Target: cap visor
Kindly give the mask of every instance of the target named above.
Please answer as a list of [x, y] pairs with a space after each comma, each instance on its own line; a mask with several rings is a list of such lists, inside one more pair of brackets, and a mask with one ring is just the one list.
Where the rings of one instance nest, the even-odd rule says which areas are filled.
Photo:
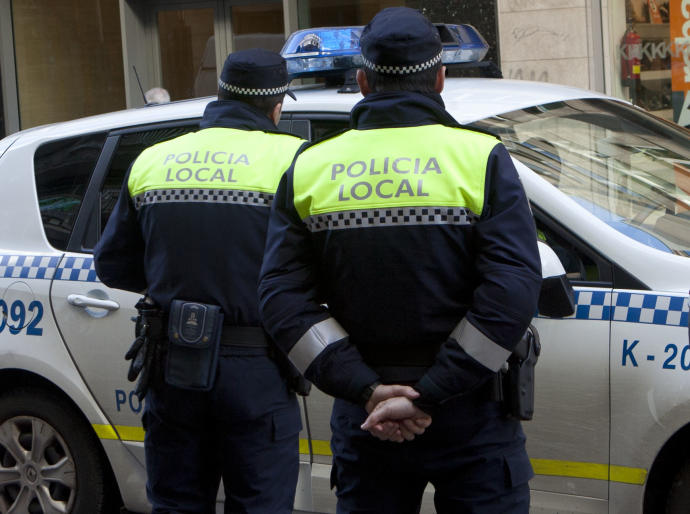
[[294, 100], [296, 101], [297, 100], [295, 94], [289, 89], [287, 89], [285, 93], [289, 96]]

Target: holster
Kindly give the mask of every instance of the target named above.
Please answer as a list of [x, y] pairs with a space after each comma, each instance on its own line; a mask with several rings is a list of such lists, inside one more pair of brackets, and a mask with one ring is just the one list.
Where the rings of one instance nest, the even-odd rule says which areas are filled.
[[161, 360], [162, 343], [164, 332], [164, 315], [161, 309], [147, 297], [142, 297], [135, 306], [139, 314], [135, 319], [135, 339], [125, 356], [125, 360], [131, 360], [127, 378], [132, 382], [138, 379], [134, 392], [140, 401], [144, 398], [148, 389], [154, 381], [160, 379], [160, 373], [159, 364]]
[[534, 413], [535, 375], [535, 368], [541, 349], [538, 332], [534, 326], [530, 326], [514, 349], [507, 361], [507, 369], [502, 370], [497, 373], [497, 391], [503, 404], [505, 414], [509, 417], [521, 420], [531, 420]]

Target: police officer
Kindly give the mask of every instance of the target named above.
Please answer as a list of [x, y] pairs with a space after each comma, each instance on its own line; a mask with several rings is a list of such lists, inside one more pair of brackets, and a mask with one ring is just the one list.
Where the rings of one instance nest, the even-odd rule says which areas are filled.
[[96, 271], [107, 286], [134, 291], [145, 291], [168, 318], [175, 299], [198, 310], [188, 312], [185, 328], [198, 329], [203, 312], [222, 312], [217, 367], [211, 365], [208, 390], [180, 387], [186, 373], [200, 373], [182, 357], [171, 368], [173, 345], [168, 346], [167, 334], [157, 334], [164, 347], [156, 369], [158, 377], [148, 388], [143, 418], [148, 479], [147, 492], [154, 513], [213, 513], [221, 475], [225, 489], [225, 512], [292, 513], [298, 470], [298, 434], [302, 426], [296, 397], [287, 385], [259, 322], [256, 287], [261, 263], [271, 201], [280, 179], [302, 141], [276, 130], [285, 93], [289, 93], [285, 61], [279, 54], [253, 48], [228, 55], [219, 80], [218, 100], [208, 104], [198, 131], [149, 147], [133, 162], [116, 206], [95, 251]]
[[504, 416], [494, 393], [495, 377], [526, 330], [535, 311], [541, 279], [535, 227], [523, 189], [506, 148], [492, 135], [461, 127], [444, 108], [442, 97], [445, 70], [441, 63], [442, 46], [437, 29], [417, 11], [401, 7], [380, 11], [361, 33], [362, 68], [356, 78], [364, 98], [351, 111], [351, 129], [302, 148], [280, 183], [272, 209], [259, 288], [261, 315], [267, 330], [284, 348], [290, 359], [318, 388], [336, 397], [331, 418], [333, 462], [331, 483], [337, 488], [338, 513], [417, 513], [425, 486], [430, 482], [435, 486], [435, 505], [438, 513], [528, 513], [531, 470], [520, 422]]

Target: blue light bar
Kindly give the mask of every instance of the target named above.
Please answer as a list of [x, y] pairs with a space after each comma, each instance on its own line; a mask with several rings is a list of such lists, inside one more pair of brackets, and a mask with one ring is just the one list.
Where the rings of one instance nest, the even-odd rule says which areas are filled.
[[[291, 79], [305, 76], [316, 75], [342, 74], [345, 70], [362, 67], [362, 61], [359, 41], [363, 28], [362, 26], [350, 26], [346, 27], [326, 27], [300, 30], [290, 35], [280, 54], [286, 59], [288, 73]], [[470, 25], [435, 24], [439, 32], [443, 46], [442, 51], [442, 60], [444, 64], [475, 62], [481, 61], [488, 51], [488, 44], [477, 30]]]
[[440, 34], [443, 46], [442, 55], [442, 63], [447, 64], [474, 62], [479, 62], [485, 57], [489, 47], [485, 40], [477, 30], [473, 26], [466, 24], [453, 25], [449, 24], [435, 24]]
[[281, 51], [281, 55], [286, 59], [288, 73], [291, 79], [308, 75], [325, 74], [336, 72], [343, 72], [349, 69], [362, 67], [362, 62], [359, 44], [359, 40], [363, 27], [358, 25], [348, 27], [331, 27], [308, 29], [297, 31], [289, 37]]

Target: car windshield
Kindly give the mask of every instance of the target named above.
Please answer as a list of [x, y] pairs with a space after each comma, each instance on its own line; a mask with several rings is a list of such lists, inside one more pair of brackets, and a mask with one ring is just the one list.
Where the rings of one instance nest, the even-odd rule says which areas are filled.
[[603, 99], [580, 99], [544, 104], [503, 114], [477, 122], [472, 125], [499, 135], [512, 155], [600, 219], [629, 237], [657, 249], [688, 257], [690, 253], [690, 134], [682, 128], [656, 118], [624, 103]]

